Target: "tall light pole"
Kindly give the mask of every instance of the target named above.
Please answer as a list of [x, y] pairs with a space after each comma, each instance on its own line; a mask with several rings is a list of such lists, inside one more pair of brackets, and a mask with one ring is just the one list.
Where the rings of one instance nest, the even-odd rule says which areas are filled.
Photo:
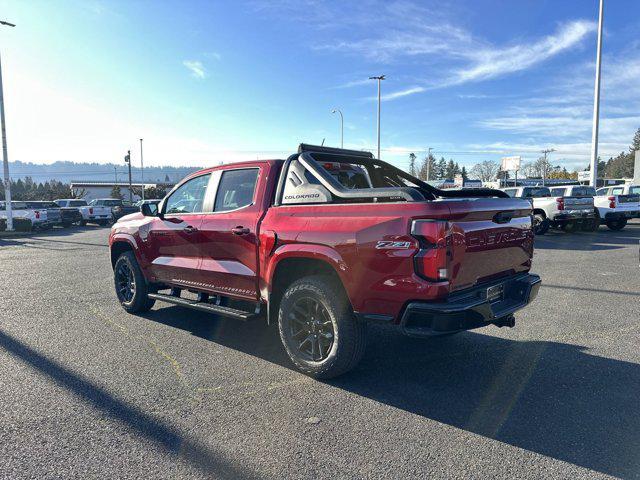
[[[6, 231], [13, 231], [13, 218], [10, 187], [11, 187], [9, 171], [8, 154], [6, 135], [4, 99], [1, 64], [1, 59], [0, 61], [0, 118], [2, 139], [3, 157], [4, 182], [5, 188], [5, 200], [7, 216]], [[4, 21], [0, 21], [0, 25], [15, 27], [14, 24]]]
[[344, 123], [343, 114], [341, 110], [339, 109], [333, 109], [331, 113], [333, 114], [338, 113], [339, 113], [341, 121], [341, 148], [345, 148], [343, 147], [344, 133]]
[[385, 79], [385, 75], [378, 76], [373, 76], [368, 79], [373, 79], [378, 81], [378, 101], [377, 122], [377, 158], [380, 159], [380, 129], [381, 107], [381, 81]]
[[546, 149], [540, 152], [544, 155], [544, 162], [542, 166], [542, 183], [544, 187], [545, 185], [545, 179], [547, 171], [547, 155], [555, 151], [556, 150], [552, 148], [550, 149]]
[[117, 168], [118, 167], [114, 166], [114, 174], [115, 182], [115, 186], [117, 186], [118, 180], [117, 172]]
[[131, 164], [130, 151], [127, 151], [127, 155], [123, 158], [128, 165], [129, 179], [129, 197], [130, 203], [133, 203], [132, 185]]
[[144, 139], [140, 138], [140, 145], [141, 165], [141, 175], [142, 193], [142, 197], [141, 197], [144, 202], [145, 199], [145, 193], [144, 176], [143, 155], [143, 140]]
[[597, 187], [598, 152], [599, 113], [600, 95], [601, 63], [602, 38], [603, 26], [603, 8], [604, 0], [600, 0], [599, 5], [599, 16], [598, 27], [595, 83], [592, 134], [592, 142], [590, 168], [590, 186]]

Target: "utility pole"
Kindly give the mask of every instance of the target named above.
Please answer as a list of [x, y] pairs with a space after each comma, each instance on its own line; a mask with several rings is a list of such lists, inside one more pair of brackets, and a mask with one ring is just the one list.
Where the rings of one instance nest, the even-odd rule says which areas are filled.
[[556, 150], [552, 148], [550, 149], [546, 149], [541, 152], [544, 156], [544, 162], [542, 168], [542, 185], [545, 186], [545, 179], [547, 171], [547, 155], [555, 151]]
[[433, 149], [432, 147], [428, 147], [427, 164], [427, 177], [426, 181], [429, 181], [430, 177], [431, 156], [431, 152]]
[[113, 185], [117, 185], [118, 181], [117, 170], [117, 166], [114, 166], [114, 172], [115, 184]]
[[373, 76], [368, 79], [374, 79], [378, 81], [378, 99], [377, 122], [377, 158], [380, 159], [380, 138], [381, 134], [380, 131], [381, 109], [381, 81], [385, 79], [385, 75], [381, 75], [379, 76]]
[[144, 176], [143, 155], [143, 140], [144, 139], [140, 138], [140, 151], [141, 159], [140, 157], [141, 163], [141, 174], [142, 192], [142, 196], [141, 198], [144, 202], [145, 198], [145, 193]]
[[130, 150], [129, 150], [124, 158], [125, 162], [128, 164], [129, 182], [129, 197], [130, 203], [133, 203], [132, 184], [131, 163], [130, 154]]
[[598, 152], [599, 115], [601, 70], [601, 59], [602, 41], [604, 0], [600, 0], [599, 5], [599, 12], [598, 31], [597, 42], [596, 69], [594, 93], [593, 123], [592, 128], [592, 142], [590, 168], [590, 186], [597, 187]]
[[343, 144], [344, 136], [344, 123], [343, 114], [341, 110], [339, 109], [333, 109], [331, 113], [333, 114], [338, 113], [340, 114], [341, 122], [341, 148], [344, 148]]
[[[10, 188], [11, 184], [9, 172], [8, 153], [7, 145], [5, 121], [4, 95], [3, 90], [1, 60], [0, 61], [0, 117], [2, 141], [3, 155], [4, 184], [5, 188], [5, 201], [7, 216], [6, 231], [13, 231], [13, 217]], [[15, 27], [15, 25], [5, 21], [0, 21], [1, 25], [12, 27]]]

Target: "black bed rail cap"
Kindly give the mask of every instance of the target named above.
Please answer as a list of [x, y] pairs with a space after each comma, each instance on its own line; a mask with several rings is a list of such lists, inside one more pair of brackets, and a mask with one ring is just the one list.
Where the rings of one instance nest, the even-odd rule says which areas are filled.
[[373, 158], [372, 152], [338, 148], [332, 147], [323, 146], [319, 146], [301, 143], [298, 148], [298, 154], [306, 152], [311, 152], [339, 154], [355, 157]]

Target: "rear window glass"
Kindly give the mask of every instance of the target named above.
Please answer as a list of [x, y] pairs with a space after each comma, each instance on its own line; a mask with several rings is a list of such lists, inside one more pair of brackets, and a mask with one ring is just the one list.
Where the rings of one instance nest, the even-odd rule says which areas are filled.
[[508, 194], [506, 195], [510, 195], [508, 196], [514, 198], [517, 192], [517, 189], [505, 189], [504, 192]]
[[87, 206], [87, 202], [83, 200], [71, 200], [73, 201], [69, 201], [68, 204], [71, 207], [76, 207]]
[[565, 194], [565, 188], [555, 188], [551, 189], [552, 196], [564, 196]]
[[545, 187], [532, 187], [528, 188], [525, 188], [523, 192], [523, 197], [527, 198], [531, 198], [550, 197], [551, 193], [549, 189]]
[[629, 191], [630, 191], [631, 194], [640, 194], [640, 186], [632, 186]]
[[584, 197], [588, 197], [596, 195], [596, 193], [595, 188], [591, 187], [577, 187], [572, 189], [572, 193], [571, 191], [572, 196]]

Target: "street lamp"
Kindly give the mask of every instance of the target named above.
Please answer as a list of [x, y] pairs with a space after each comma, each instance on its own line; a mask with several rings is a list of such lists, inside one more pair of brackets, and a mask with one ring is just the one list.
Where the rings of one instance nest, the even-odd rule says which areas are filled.
[[373, 79], [378, 81], [378, 102], [377, 123], [377, 158], [380, 159], [380, 124], [381, 102], [381, 81], [385, 79], [385, 75], [378, 76], [373, 76], [368, 79]]
[[141, 165], [141, 175], [142, 193], [142, 197], [141, 197], [144, 202], [145, 199], [145, 190], [144, 179], [143, 152], [143, 140], [144, 139], [140, 138], [140, 145]]
[[551, 148], [552, 149], [546, 149], [541, 152], [544, 156], [544, 161], [542, 167], [542, 183], [545, 187], [545, 183], [547, 171], [547, 155], [550, 153], [555, 152], [555, 149]]
[[341, 122], [341, 148], [345, 148], [343, 147], [344, 131], [344, 125], [343, 114], [341, 110], [339, 109], [333, 109], [331, 113], [333, 114], [338, 113], [340, 114]]
[[[5, 183], [5, 200], [7, 216], [6, 231], [13, 231], [13, 217], [10, 187], [11, 187], [9, 171], [8, 154], [6, 135], [4, 99], [1, 64], [1, 59], [0, 61], [0, 117], [2, 141], [3, 155], [4, 185]], [[4, 21], [0, 21], [0, 25], [15, 27], [14, 24]]]
[[594, 96], [593, 122], [592, 127], [592, 143], [590, 165], [590, 186], [597, 187], [598, 151], [599, 114], [601, 73], [601, 60], [602, 42], [604, 1], [600, 0], [599, 5], [599, 12], [598, 31], [597, 42], [596, 65], [596, 70]]

